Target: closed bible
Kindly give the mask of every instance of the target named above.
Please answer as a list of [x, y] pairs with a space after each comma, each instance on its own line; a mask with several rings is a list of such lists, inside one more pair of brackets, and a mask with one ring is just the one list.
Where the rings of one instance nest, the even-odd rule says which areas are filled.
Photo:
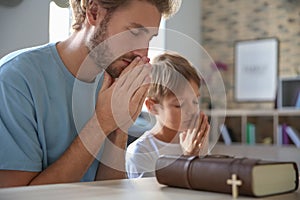
[[204, 157], [192, 156], [174, 156], [164, 155], [159, 157], [156, 163], [156, 168], [155, 172], [157, 181], [161, 184], [176, 187], [186, 188], [205, 191], [225, 193], [233, 193], [235, 188], [240, 195], [260, 197], [286, 193], [297, 190], [299, 182], [297, 163], [293, 162], [286, 162], [270, 161], [248, 158], [237, 158], [226, 156], [213, 156], [213, 155]]

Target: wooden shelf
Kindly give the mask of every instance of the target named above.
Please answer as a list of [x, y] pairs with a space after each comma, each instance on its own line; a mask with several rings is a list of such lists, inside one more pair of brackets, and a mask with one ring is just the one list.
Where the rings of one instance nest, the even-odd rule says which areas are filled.
[[[224, 124], [230, 134], [229, 134], [233, 143], [239, 143], [243, 145], [246, 144], [250, 145], [265, 144], [277, 146], [285, 146], [280, 139], [279, 134], [282, 134], [278, 128], [281, 125], [285, 124], [293, 128], [296, 132], [300, 132], [300, 109], [286, 109], [282, 110], [208, 110], [204, 112], [209, 116], [211, 125], [211, 129], [213, 137], [218, 137], [220, 134], [220, 126]], [[249, 143], [249, 135], [253, 135], [254, 131], [254, 142]], [[220, 137], [219, 143], [224, 143], [224, 139], [223, 141], [221, 135]], [[253, 130], [249, 132], [249, 126], [254, 127]], [[289, 145], [296, 147], [294, 144]], [[213, 138], [211, 139], [215, 140], [218, 138]], [[300, 135], [297, 136], [300, 138]]]
[[249, 157], [253, 158], [269, 160], [282, 161], [293, 161], [297, 163], [299, 170], [300, 168], [300, 150], [299, 148], [291, 147], [282, 147], [270, 145], [265, 145], [259, 144], [255, 145], [255, 148], [252, 146], [247, 145], [238, 143], [235, 143], [229, 146], [219, 143], [213, 149], [211, 153], [212, 154], [222, 154], [229, 155], [237, 157]]

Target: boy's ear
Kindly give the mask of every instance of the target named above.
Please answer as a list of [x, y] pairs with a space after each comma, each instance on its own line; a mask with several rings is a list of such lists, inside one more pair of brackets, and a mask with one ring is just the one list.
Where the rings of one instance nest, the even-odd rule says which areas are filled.
[[88, 4], [88, 5], [86, 9], [86, 17], [89, 24], [93, 26], [99, 25], [100, 23], [104, 18], [107, 12], [107, 11], [104, 7], [103, 9], [96, 0], [91, 0]]
[[156, 115], [158, 114], [158, 102], [152, 99], [146, 99], [145, 102], [145, 104], [148, 110], [151, 114]]

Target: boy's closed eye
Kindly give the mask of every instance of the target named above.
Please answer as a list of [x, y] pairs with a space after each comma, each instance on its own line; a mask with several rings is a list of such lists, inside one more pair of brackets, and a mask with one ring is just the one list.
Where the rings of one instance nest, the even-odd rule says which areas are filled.
[[197, 99], [198, 100], [193, 100], [193, 104], [198, 105], [199, 105], [199, 100]]
[[183, 106], [179, 104], [176, 105], [172, 105], [176, 108], [181, 108]]

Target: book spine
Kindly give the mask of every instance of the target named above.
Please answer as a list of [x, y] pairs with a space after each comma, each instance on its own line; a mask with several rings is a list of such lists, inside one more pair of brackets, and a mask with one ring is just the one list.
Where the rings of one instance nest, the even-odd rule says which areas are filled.
[[255, 125], [251, 123], [247, 123], [246, 138], [246, 143], [250, 145], [254, 145], [256, 141], [255, 134]]
[[286, 124], [282, 124], [282, 144], [285, 145], [290, 145], [291, 143], [291, 141], [287, 133], [286, 128], [287, 130], [287, 125]]
[[286, 127], [286, 132], [289, 137], [293, 143], [298, 147], [296, 148], [300, 148], [300, 140], [299, 135], [296, 131], [296, 130], [289, 126]]
[[297, 97], [295, 105], [296, 108], [300, 108], [300, 91], [298, 91]]
[[278, 125], [277, 130], [277, 146], [282, 146], [283, 142], [283, 138], [282, 125]]
[[228, 130], [225, 124], [221, 124], [223, 125], [220, 125], [220, 131], [224, 141], [225, 145], [231, 145], [232, 143], [232, 141]]

